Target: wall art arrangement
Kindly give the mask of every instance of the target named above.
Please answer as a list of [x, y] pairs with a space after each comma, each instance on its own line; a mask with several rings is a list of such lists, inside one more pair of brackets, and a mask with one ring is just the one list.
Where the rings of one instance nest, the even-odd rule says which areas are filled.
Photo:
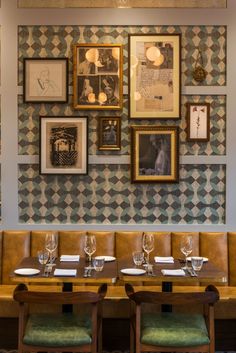
[[[226, 96], [181, 95], [181, 84], [187, 86], [222, 86], [226, 84], [226, 27], [221, 26], [25, 26], [19, 26], [19, 85], [24, 85], [31, 76], [31, 87], [36, 70], [31, 73], [25, 69], [25, 62], [33, 63], [35, 59], [57, 63], [59, 59], [69, 60], [66, 86], [71, 94], [62, 101], [48, 97], [35, 100], [33, 95], [19, 97], [19, 155], [40, 155], [40, 165], [19, 165], [19, 222], [51, 223], [160, 224], [221, 224], [225, 222], [225, 189], [226, 171], [224, 165], [179, 165], [179, 155], [225, 155], [225, 144]], [[118, 156], [126, 155], [131, 157], [130, 165], [119, 164], [115, 165], [88, 165], [88, 156], [100, 154]], [[201, 48], [201, 67], [206, 75], [200, 82], [194, 78], [193, 72], [199, 65], [199, 48]], [[88, 130], [87, 142], [78, 134], [82, 129]], [[46, 82], [54, 75], [49, 70], [45, 70]], [[45, 211], [38, 212], [38, 207], [44, 206]], [[65, 87], [61, 79], [59, 87]], [[87, 118], [83, 117], [85, 109]]]

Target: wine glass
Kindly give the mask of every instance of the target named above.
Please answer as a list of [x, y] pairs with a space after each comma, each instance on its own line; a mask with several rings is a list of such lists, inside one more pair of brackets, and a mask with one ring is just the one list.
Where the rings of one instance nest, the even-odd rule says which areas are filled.
[[187, 262], [187, 258], [190, 253], [191, 255], [191, 253], [193, 249], [193, 245], [192, 236], [190, 235], [186, 237], [184, 237], [181, 239], [180, 248], [181, 252], [184, 254], [185, 258], [185, 266], [181, 268], [186, 270], [188, 269]]
[[143, 240], [142, 238], [143, 244], [143, 249], [146, 253], [147, 254], [146, 259], [146, 263], [148, 266], [149, 262], [149, 257], [150, 251], [151, 253], [154, 249], [154, 238], [153, 234], [149, 233], [144, 233], [143, 236]]
[[45, 239], [45, 249], [49, 252], [50, 256], [49, 259], [49, 263], [52, 263], [53, 261], [53, 252], [57, 249], [58, 243], [58, 238], [57, 234], [53, 233], [47, 233]]
[[96, 249], [96, 239], [95, 235], [86, 235], [85, 238], [84, 250], [85, 252], [89, 257], [89, 262], [91, 265], [92, 258], [92, 254], [95, 253]]

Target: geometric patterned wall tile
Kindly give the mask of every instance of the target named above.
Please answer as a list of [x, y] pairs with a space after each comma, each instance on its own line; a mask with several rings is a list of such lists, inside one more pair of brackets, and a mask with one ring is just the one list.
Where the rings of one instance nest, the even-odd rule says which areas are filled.
[[[128, 84], [128, 34], [133, 33], [139, 34], [164, 33], [182, 33], [182, 82], [184, 86], [203, 85], [209, 85], [222, 86], [226, 85], [226, 26], [53, 26], [49, 26], [19, 26], [18, 32], [19, 68], [19, 80], [18, 84], [22, 86], [23, 78], [23, 58], [40, 57], [67, 57], [70, 59], [69, 70], [69, 83], [72, 84], [72, 45], [76, 43], [118, 43], [123, 44], [124, 48], [123, 56], [124, 58], [124, 84]], [[203, 65], [207, 72], [206, 80], [200, 84], [195, 81], [192, 76], [192, 72], [195, 65], [199, 47], [202, 51]]]
[[105, 165], [89, 166], [89, 174], [85, 176], [73, 175], [69, 176], [61, 175], [39, 175], [38, 165], [19, 164], [18, 191], [19, 198], [18, 205], [20, 223], [53, 224], [151, 224], [225, 224], [225, 187], [226, 171], [224, 165], [180, 165], [180, 182], [176, 184], [130, 184], [130, 165]]

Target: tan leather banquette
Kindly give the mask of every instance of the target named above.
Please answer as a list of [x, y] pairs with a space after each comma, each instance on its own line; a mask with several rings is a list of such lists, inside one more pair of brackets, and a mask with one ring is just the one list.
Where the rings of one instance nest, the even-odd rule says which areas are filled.
[[[155, 237], [155, 250], [151, 255], [167, 256], [171, 255], [177, 258], [182, 257], [180, 250], [180, 239], [188, 234], [193, 234], [194, 244], [194, 248], [193, 255], [199, 255], [207, 257], [219, 268], [226, 272], [227, 278], [227, 282], [221, 286], [216, 286], [219, 288], [221, 299], [216, 308], [216, 317], [223, 318], [236, 318], [236, 233], [210, 232], [191, 233], [187, 232], [152, 232]], [[12, 297], [12, 293], [15, 286], [11, 281], [9, 275], [23, 257], [32, 256], [36, 256], [38, 250], [43, 248], [46, 231], [2, 231], [0, 234], [0, 282], [0, 317], [17, 316], [17, 307], [13, 301]], [[59, 238], [58, 255], [63, 254], [84, 254], [83, 247], [85, 234], [96, 234], [97, 248], [96, 255], [110, 255], [119, 258], [125, 257], [131, 255], [134, 250], [142, 249], [142, 232], [119, 231], [115, 232], [101, 231], [58, 231]], [[127, 300], [124, 289], [121, 283], [116, 284], [118, 285], [109, 286], [107, 298], [107, 307], [104, 314], [110, 317], [128, 315], [127, 306]], [[174, 286], [174, 290], [185, 291], [204, 289], [204, 287], [196, 285], [191, 287], [187, 286]], [[156, 290], [160, 290], [160, 286], [145, 286]], [[52, 290], [61, 290], [61, 286], [54, 286]], [[36, 289], [43, 288], [43, 286], [34, 286]]]

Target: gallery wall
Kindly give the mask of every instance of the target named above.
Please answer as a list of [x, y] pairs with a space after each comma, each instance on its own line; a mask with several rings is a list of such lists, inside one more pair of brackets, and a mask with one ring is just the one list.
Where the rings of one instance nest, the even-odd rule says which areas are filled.
[[[44, 10], [31, 11], [17, 9], [14, 1], [10, 4], [2, 0], [1, 16], [2, 40], [2, 153], [1, 157], [2, 173], [1, 183], [2, 193], [2, 228], [32, 228], [105, 229], [177, 229], [195, 229], [228, 230], [234, 227], [234, 219], [230, 220], [231, 211], [235, 201], [229, 195], [230, 180], [228, 174], [235, 169], [233, 158], [232, 147], [227, 147], [232, 139], [226, 129], [233, 126], [229, 107], [232, 103], [228, 88], [230, 80], [229, 65], [226, 72], [226, 48], [230, 47], [229, 39], [234, 28], [226, 26], [230, 21], [230, 6], [234, 6], [233, 2], [229, 2], [229, 9], [224, 10], [224, 17], [219, 16], [219, 11], [211, 10], [212, 18], [208, 22], [200, 20], [204, 11], [198, 10], [189, 17], [193, 24], [185, 24], [186, 18], [177, 10], [170, 11], [171, 17], [164, 16], [162, 11], [155, 10], [156, 18], [147, 10], [134, 10], [132, 20], [130, 16], [132, 10], [103, 10], [95, 20], [93, 9], [75, 12], [82, 18], [78, 22], [74, 13], [66, 10], [64, 18], [59, 10], [52, 12]], [[181, 120], [159, 120], [129, 119], [128, 110], [128, 33], [182, 33], [182, 79]], [[124, 50], [124, 106], [122, 111], [75, 111], [72, 107], [72, 45], [79, 42], [108, 43], [122, 43]], [[40, 175], [39, 170], [39, 116], [88, 116], [89, 138], [89, 167], [87, 176], [67, 175]], [[140, 125], [179, 126], [179, 134], [180, 178], [179, 183], [169, 184], [132, 184], [130, 180], [130, 128], [132, 124]], [[69, 57], [69, 102], [65, 104], [36, 104], [23, 102], [23, 59], [34, 57]], [[210, 142], [195, 143], [186, 141], [186, 102], [203, 103], [210, 103]], [[98, 125], [99, 116], [121, 116], [121, 151], [98, 152]], [[203, 52], [203, 63], [208, 73], [206, 80], [200, 84], [193, 80], [192, 73], [196, 61], [197, 49], [203, 45], [208, 49]], [[14, 53], [10, 60], [10, 67], [16, 71], [4, 70], [9, 52]], [[11, 43], [12, 49], [6, 47], [7, 40], [12, 34], [13, 39]], [[12, 75], [13, 80], [8, 83], [7, 73]], [[122, 21], [117, 11], [123, 11]], [[10, 16], [11, 20], [7, 21], [3, 14]], [[113, 17], [106, 18], [110, 12]], [[10, 103], [10, 96], [14, 98]]]

